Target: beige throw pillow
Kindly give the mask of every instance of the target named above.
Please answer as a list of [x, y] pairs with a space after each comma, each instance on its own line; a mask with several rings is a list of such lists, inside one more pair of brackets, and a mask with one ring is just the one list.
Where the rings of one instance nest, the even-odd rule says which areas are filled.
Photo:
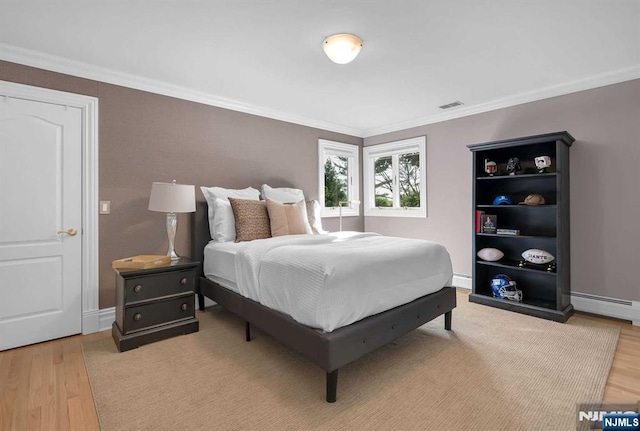
[[274, 237], [286, 235], [305, 234], [306, 230], [303, 216], [306, 212], [306, 206], [304, 200], [294, 203], [287, 204], [274, 201], [270, 199], [266, 199], [266, 204], [270, 221], [271, 235]]
[[254, 200], [238, 199], [229, 197], [235, 220], [236, 242], [249, 241], [257, 239], [271, 238], [271, 232], [268, 212], [264, 201]]

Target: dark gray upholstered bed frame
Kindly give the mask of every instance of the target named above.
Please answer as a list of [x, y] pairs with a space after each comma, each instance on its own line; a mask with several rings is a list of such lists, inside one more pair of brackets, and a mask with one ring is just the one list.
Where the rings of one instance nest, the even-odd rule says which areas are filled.
[[196, 288], [200, 309], [204, 311], [204, 297], [206, 296], [246, 321], [246, 341], [250, 341], [250, 325], [253, 325], [305, 356], [326, 371], [326, 402], [336, 402], [338, 370], [343, 366], [413, 330], [443, 314], [445, 329], [451, 330], [452, 309], [456, 307], [456, 295], [454, 287], [445, 287], [439, 291], [419, 298], [409, 303], [375, 315], [328, 333], [300, 324], [287, 315], [264, 306], [203, 277], [202, 267], [204, 248], [210, 240], [207, 206], [205, 201], [197, 201], [197, 212], [192, 214], [192, 259], [201, 262], [199, 272], [200, 278]]

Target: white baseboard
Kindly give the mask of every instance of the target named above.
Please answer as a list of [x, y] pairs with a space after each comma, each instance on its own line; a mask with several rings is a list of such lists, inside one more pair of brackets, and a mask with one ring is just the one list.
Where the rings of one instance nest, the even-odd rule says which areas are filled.
[[578, 292], [572, 292], [571, 297], [571, 301], [575, 310], [620, 319], [631, 321], [633, 325], [640, 326], [640, 301], [625, 300]]
[[472, 289], [472, 278], [469, 276], [461, 274], [454, 274], [453, 279], [452, 285], [456, 287], [465, 289], [470, 290]]
[[96, 309], [94, 310], [83, 311], [82, 322], [82, 334], [88, 334], [100, 331], [100, 314], [101, 310]]
[[115, 320], [115, 307], [111, 307], [100, 310], [99, 326], [99, 331], [111, 330], [112, 325]]
[[115, 320], [115, 307], [108, 308], [97, 310], [91, 310], [83, 313], [82, 332], [84, 335], [111, 329], [112, 324]]
[[[217, 305], [217, 303], [210, 299], [211, 298], [205, 297], [205, 307], [207, 307]], [[199, 309], [197, 298], [196, 299], [196, 309]]]

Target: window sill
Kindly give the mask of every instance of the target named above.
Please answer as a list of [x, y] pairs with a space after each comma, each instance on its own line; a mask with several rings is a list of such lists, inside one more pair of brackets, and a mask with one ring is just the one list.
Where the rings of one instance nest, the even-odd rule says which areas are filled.
[[[335, 209], [337, 210], [327, 209], [323, 208], [322, 210], [321, 208], [321, 218], [340, 217], [339, 210]], [[351, 210], [344, 209], [343, 208], [342, 217], [356, 217], [360, 215], [360, 211], [349, 209]]]
[[365, 210], [364, 217], [390, 217], [413, 218], [427, 218], [426, 209], [371, 209], [369, 210]]

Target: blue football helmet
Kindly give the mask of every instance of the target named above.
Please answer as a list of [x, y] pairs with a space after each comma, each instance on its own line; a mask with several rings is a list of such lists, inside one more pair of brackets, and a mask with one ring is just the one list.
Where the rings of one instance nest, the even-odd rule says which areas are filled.
[[521, 290], [517, 289], [517, 285], [515, 281], [511, 279], [507, 275], [503, 274], [496, 274], [491, 280], [491, 289], [494, 297], [504, 299], [512, 300], [517, 302], [521, 302], [523, 296]]

